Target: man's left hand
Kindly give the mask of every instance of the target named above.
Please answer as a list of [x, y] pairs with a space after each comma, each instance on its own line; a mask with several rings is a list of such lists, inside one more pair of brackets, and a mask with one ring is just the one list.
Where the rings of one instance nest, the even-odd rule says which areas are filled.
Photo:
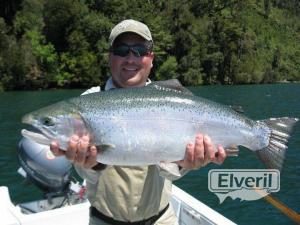
[[206, 135], [201, 134], [197, 134], [195, 139], [195, 143], [190, 143], [186, 146], [186, 150], [184, 159], [179, 161], [175, 162], [177, 164], [181, 167], [187, 169], [198, 169], [198, 168], [206, 166], [208, 163], [213, 162], [217, 164], [222, 164], [226, 157], [227, 157], [226, 153], [224, 149], [221, 145], [218, 145], [217, 150], [218, 151], [215, 151], [213, 142], [212, 142], [210, 137]]

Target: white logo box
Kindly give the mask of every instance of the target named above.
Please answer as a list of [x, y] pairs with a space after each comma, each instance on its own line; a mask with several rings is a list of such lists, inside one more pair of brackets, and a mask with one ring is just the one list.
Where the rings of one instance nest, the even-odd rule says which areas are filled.
[[280, 189], [280, 171], [275, 169], [213, 169], [209, 171], [208, 178], [208, 189], [212, 192], [227, 192], [235, 190], [246, 189], [259, 189], [268, 190], [268, 192], [278, 192]]

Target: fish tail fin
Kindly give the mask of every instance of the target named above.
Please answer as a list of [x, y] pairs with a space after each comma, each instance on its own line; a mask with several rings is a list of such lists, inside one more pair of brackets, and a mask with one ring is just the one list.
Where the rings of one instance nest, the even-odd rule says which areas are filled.
[[273, 118], [266, 120], [260, 121], [264, 123], [271, 129], [271, 133], [269, 138], [269, 142], [268, 146], [260, 150], [256, 151], [258, 158], [269, 168], [281, 170], [285, 156], [285, 154], [287, 147], [287, 143], [291, 132], [293, 127], [298, 120], [298, 118], [281, 117], [283, 118]]

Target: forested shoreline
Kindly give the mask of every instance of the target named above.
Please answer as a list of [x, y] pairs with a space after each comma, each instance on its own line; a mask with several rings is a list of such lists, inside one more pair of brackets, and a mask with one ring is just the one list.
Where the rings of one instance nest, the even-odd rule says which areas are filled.
[[108, 60], [108, 37], [113, 26], [122, 20], [132, 18], [146, 23], [152, 32], [154, 43], [155, 60], [150, 79], [159, 80], [177, 78], [185, 85], [218, 84], [253, 84], [296, 81], [300, 81], [300, 2], [296, 0], [173, 0], [166, 1], [144, 0], [0, 0], [0, 91], [15, 90], [27, 90], [57, 88], [85, 88], [97, 85], [103, 85], [109, 75]]

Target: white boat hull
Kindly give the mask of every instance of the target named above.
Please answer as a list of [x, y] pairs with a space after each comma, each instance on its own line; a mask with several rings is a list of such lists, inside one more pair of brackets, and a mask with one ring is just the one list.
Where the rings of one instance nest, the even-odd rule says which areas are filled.
[[[88, 201], [77, 204], [40, 212], [27, 214], [23, 213], [20, 207], [13, 204], [10, 198], [8, 188], [4, 186], [0, 186], [0, 224], [5, 225], [65, 225], [67, 220], [67, 224], [78, 225], [88, 225], [89, 211], [90, 204]], [[171, 203], [179, 219], [179, 225], [214, 225], [218, 224], [227, 225], [233, 225], [236, 224], [193, 197], [174, 185], [173, 186]]]

